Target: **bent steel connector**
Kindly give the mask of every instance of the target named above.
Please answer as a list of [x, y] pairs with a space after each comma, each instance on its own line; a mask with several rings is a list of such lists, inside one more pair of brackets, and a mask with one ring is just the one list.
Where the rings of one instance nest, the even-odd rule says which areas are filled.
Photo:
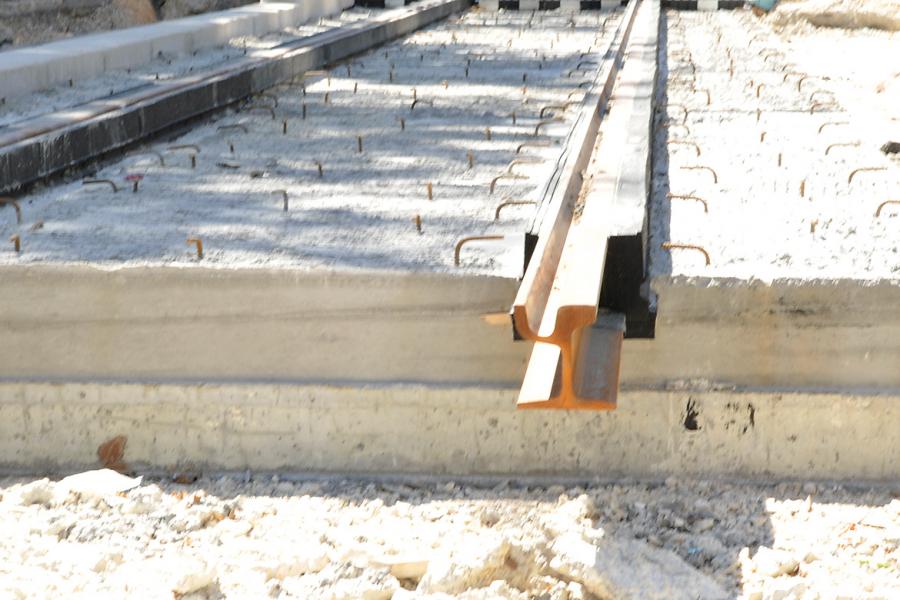
[[13, 243], [14, 249], [16, 253], [21, 253], [21, 239], [19, 234], [13, 234], [9, 239], [10, 242]]
[[886, 200], [880, 203], [875, 212], [875, 217], [879, 217], [884, 207], [888, 205], [900, 205], [900, 200]]
[[888, 169], [885, 167], [864, 167], [855, 169], [851, 172], [848, 178], [848, 184], [852, 183], [853, 178], [857, 173], [868, 172], [878, 172], [885, 171]]
[[283, 200], [283, 211], [288, 213], [289, 207], [289, 198], [287, 190], [275, 190], [271, 192], [274, 195], [281, 195]]
[[186, 239], [186, 243], [189, 245], [194, 245], [196, 248], [196, 254], [198, 259], [203, 259], [204, 254], [203, 249], [203, 244], [202, 239], [194, 237]]
[[502, 235], [482, 235], [478, 236], [471, 236], [460, 239], [457, 243], [454, 250], [454, 265], [458, 267], [460, 264], [460, 255], [462, 247], [467, 243], [474, 241], [482, 241], [501, 240], [506, 237]]
[[849, 125], [850, 123], [846, 121], [830, 121], [822, 124], [818, 129], [818, 134], [821, 134], [824, 129], [828, 126], [834, 126]]
[[496, 177], [491, 181], [489, 186], [490, 194], [494, 193], [497, 182], [502, 179], [528, 179], [528, 176], [506, 172]]
[[859, 147], [861, 142], [852, 142], [834, 143], [827, 146], [825, 151], [825, 155], [828, 156], [832, 148], [841, 147]]
[[674, 199], [686, 200], [690, 200], [698, 202], [702, 204], [704, 209], [704, 213], [708, 213], [708, 205], [707, 201], [697, 196], [688, 194], [674, 194], [668, 193], [667, 197], [670, 201]]
[[710, 255], [704, 248], [698, 245], [672, 242], [663, 242], [660, 247], [662, 249], [670, 251], [674, 249], [683, 249], [696, 251], [702, 253], [705, 259], [705, 263], [708, 267], [711, 263]]
[[540, 131], [541, 127], [549, 125], [553, 123], [564, 122], [564, 118], [556, 116], [558, 117], [553, 117], [549, 119], [545, 119], [540, 121], [535, 127], [533, 134], [534, 136], [538, 136]]
[[508, 206], [536, 205], [538, 202], [531, 200], [506, 200], [497, 205], [495, 211], [495, 215], [494, 220], [498, 221], [500, 217], [501, 210]]
[[715, 170], [710, 167], [701, 165], [697, 165], [693, 166], [683, 166], [679, 168], [686, 170], [705, 170], [711, 173], [714, 179], [714, 183], [718, 184], [718, 176]]
[[524, 142], [518, 145], [515, 151], [515, 154], [520, 154], [522, 149], [529, 147], [550, 147], [554, 144], [549, 140], [533, 140], [531, 141]]
[[182, 144], [178, 145], [174, 145], [167, 147], [167, 150], [172, 152], [181, 151], [189, 151], [190, 153], [191, 169], [196, 168], [196, 156], [201, 152], [200, 146], [195, 144]]
[[565, 111], [571, 106], [581, 104], [577, 101], [568, 101], [563, 104], [548, 105], [542, 106], [539, 112], [539, 118], [543, 119], [546, 115], [546, 111]]
[[17, 224], [22, 224], [22, 213], [21, 208], [19, 204], [15, 199], [7, 197], [0, 197], [0, 207], [7, 205], [14, 208], [16, 214]]
[[83, 186], [100, 184], [105, 185], [109, 185], [114, 193], [118, 193], [118, 187], [112, 180], [108, 179], [86, 179], [82, 181]]
[[154, 156], [158, 161], [160, 166], [165, 166], [165, 161], [163, 156], [160, 152], [152, 150], [142, 150], [133, 152], [127, 154], [126, 157], [149, 156]]

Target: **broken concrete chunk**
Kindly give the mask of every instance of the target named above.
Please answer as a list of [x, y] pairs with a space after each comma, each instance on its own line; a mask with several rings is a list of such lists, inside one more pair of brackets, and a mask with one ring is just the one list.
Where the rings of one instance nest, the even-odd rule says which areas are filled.
[[430, 563], [417, 588], [417, 592], [428, 593], [440, 592], [458, 593], [470, 588], [477, 588], [490, 584], [493, 579], [493, 574], [503, 567], [510, 550], [510, 545], [506, 538], [492, 532], [486, 532], [481, 534], [464, 536], [455, 540], [449, 540], [445, 547]]
[[550, 563], [550, 568], [561, 575], [582, 583], [588, 592], [602, 598], [610, 598], [636, 600], [707, 600], [729, 598], [728, 594], [713, 580], [690, 566], [672, 552], [652, 547], [637, 540], [616, 540], [605, 537], [594, 543], [587, 542], [578, 533], [568, 533], [555, 540], [551, 545], [550, 551], [553, 556]]
[[799, 568], [799, 561], [788, 552], [761, 546], [754, 556], [752, 561], [755, 571], [770, 577], [778, 577], [784, 575], [792, 575], [796, 574]]
[[19, 503], [26, 506], [37, 504], [45, 506], [49, 506], [54, 496], [54, 484], [46, 478], [24, 485], [19, 491]]
[[100, 469], [76, 474], [66, 477], [57, 483], [57, 493], [65, 493], [74, 492], [90, 498], [100, 498], [117, 494], [138, 487], [142, 481], [141, 477], [134, 478], [123, 475], [111, 469]]

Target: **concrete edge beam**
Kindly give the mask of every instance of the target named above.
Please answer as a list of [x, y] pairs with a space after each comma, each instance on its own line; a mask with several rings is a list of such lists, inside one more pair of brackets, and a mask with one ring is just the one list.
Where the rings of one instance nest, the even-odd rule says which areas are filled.
[[163, 469], [188, 466], [214, 470], [270, 470], [306, 472], [467, 476], [538, 476], [583, 478], [693, 476], [757, 479], [782, 478], [872, 480], [896, 480], [900, 475], [900, 396], [752, 392], [624, 390], [616, 412], [515, 411], [515, 390], [478, 388], [410, 386], [369, 387], [234, 385], [49, 384], [13, 382], [0, 384], [0, 467], [4, 471], [54, 472], [95, 466], [97, 446], [117, 435], [128, 437], [124, 460], [134, 467]]
[[528, 346], [510, 343], [506, 312], [517, 285], [516, 279], [458, 274], [395, 272], [335, 272], [282, 269], [242, 269], [139, 267], [104, 270], [83, 266], [26, 265], [0, 268], [0, 306], [4, 306], [0, 327], [0, 380], [22, 378], [47, 381], [238, 382], [345, 382], [356, 386], [397, 381], [465, 385], [516, 385], [523, 371]]
[[223, 45], [234, 37], [254, 35], [259, 36], [315, 18], [336, 14], [353, 5], [353, 0], [316, 0], [299, 4], [287, 2], [257, 4], [142, 26], [87, 35], [9, 51], [0, 54], [0, 79], [3, 83], [2, 96], [8, 99], [40, 91], [70, 80], [86, 80], [112, 70], [138, 67], [149, 62], [161, 52], [168, 54], [186, 54], [197, 50]]
[[170, 85], [171, 92], [148, 94], [149, 99], [130, 104], [122, 99], [124, 106], [82, 121], [41, 133], [0, 149], [0, 193], [11, 193], [22, 187], [131, 144], [188, 120], [218, 109], [310, 70], [329, 64], [406, 34], [467, 7], [470, 0], [429, 0], [384, 14], [365, 25], [332, 31], [302, 39], [292, 49], [258, 53], [259, 59], [245, 61], [240, 68], [225, 69], [205, 79], [194, 77], [183, 79], [189, 83]]

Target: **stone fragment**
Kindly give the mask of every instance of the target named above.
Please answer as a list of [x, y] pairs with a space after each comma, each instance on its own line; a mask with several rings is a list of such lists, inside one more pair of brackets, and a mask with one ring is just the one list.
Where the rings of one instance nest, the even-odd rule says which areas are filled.
[[434, 559], [430, 561], [426, 572], [420, 581], [417, 590], [424, 593], [444, 592], [449, 593], [457, 593], [469, 588], [481, 587], [491, 582], [493, 574], [503, 567], [510, 550], [509, 542], [502, 536], [487, 529], [484, 533], [463, 536], [452, 540], [448, 540], [446, 544]]
[[76, 493], [85, 498], [102, 498], [110, 496], [136, 488], [141, 484], [142, 477], [132, 478], [110, 469], [100, 469], [71, 475], [59, 481], [57, 485], [57, 495], [72, 493]]
[[769, 577], [778, 577], [784, 575], [793, 575], [797, 573], [799, 569], [799, 561], [787, 552], [766, 547], [762, 545], [752, 559], [754, 571]]
[[610, 598], [687, 600], [728, 598], [728, 594], [711, 578], [691, 567], [672, 552], [652, 547], [637, 540], [611, 539], [608, 535], [594, 543], [587, 542], [578, 533], [569, 533], [557, 539], [551, 544], [550, 551], [553, 556], [550, 562], [550, 568], [561, 575], [582, 583], [588, 592], [602, 598]]
[[27, 506], [35, 504], [39, 504], [48, 507], [54, 498], [55, 489], [54, 485], [49, 479], [45, 478], [23, 485], [20, 489], [18, 493], [20, 504]]

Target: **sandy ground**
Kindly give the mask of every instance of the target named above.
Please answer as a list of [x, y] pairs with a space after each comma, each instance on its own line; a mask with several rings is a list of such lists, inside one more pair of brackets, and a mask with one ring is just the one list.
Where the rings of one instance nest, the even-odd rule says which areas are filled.
[[[558, 160], [577, 114], [586, 75], [570, 72], [586, 60], [599, 63], [616, 30], [620, 13], [585, 12], [578, 15], [511, 13], [485, 17], [472, 10], [459, 18], [446, 21], [290, 86], [281, 87], [256, 101], [256, 109], [224, 115], [217, 122], [196, 128], [171, 144], [196, 144], [201, 150], [194, 170], [185, 154], [167, 152], [168, 143], [151, 148], [167, 154], [164, 168], [154, 156], [133, 156], [99, 170], [95, 175], [126, 187], [129, 175], [143, 176], [139, 193], [73, 182], [22, 198], [23, 223], [17, 226], [12, 209], [0, 213], [0, 239], [20, 234], [23, 253], [0, 252], [0, 264], [89, 262], [102, 267], [161, 264], [184, 266], [426, 270], [455, 271], [453, 249], [458, 239], [473, 235], [503, 235], [504, 239], [471, 244], [462, 251], [462, 270], [516, 277], [522, 270], [523, 236], [535, 206], [509, 205], [496, 221], [495, 207], [505, 200], [537, 201]], [[544, 116], [556, 118], [537, 129], [542, 107], [567, 103], [577, 101]], [[199, 262], [186, 243], [187, 238], [203, 239], [205, 257]], [[289, 209], [284, 211], [281, 189], [288, 193]]]
[[570, 487], [500, 483], [478, 488], [449, 482], [418, 484], [282, 479], [254, 474], [206, 478], [186, 486], [159, 479], [135, 481], [108, 470], [74, 476], [59, 482], [29, 478], [0, 479], [0, 524], [6, 534], [0, 540], [0, 596], [7, 598], [173, 598], [217, 598], [392, 599], [431, 598], [571, 600], [605, 598], [889, 599], [900, 596], [900, 487], [849, 487], [804, 482], [770, 485], [668, 480], [664, 483], [623, 483]]
[[[900, 198], [900, 164], [879, 149], [892, 138], [898, 139], [900, 87], [895, 84], [900, 57], [900, 34], [873, 30], [818, 30], [805, 23], [779, 32], [747, 11], [669, 12], [664, 70], [668, 76], [663, 117], [658, 118], [652, 204], [651, 270], [655, 276], [686, 276], [751, 279], [840, 279], [876, 280], [900, 278], [897, 226], [900, 210], [888, 204], [877, 218], [875, 213], [882, 201]], [[709, 253], [710, 265], [696, 249], [662, 250], [664, 241], [698, 246]], [[688, 198], [667, 198], [667, 193]]]

